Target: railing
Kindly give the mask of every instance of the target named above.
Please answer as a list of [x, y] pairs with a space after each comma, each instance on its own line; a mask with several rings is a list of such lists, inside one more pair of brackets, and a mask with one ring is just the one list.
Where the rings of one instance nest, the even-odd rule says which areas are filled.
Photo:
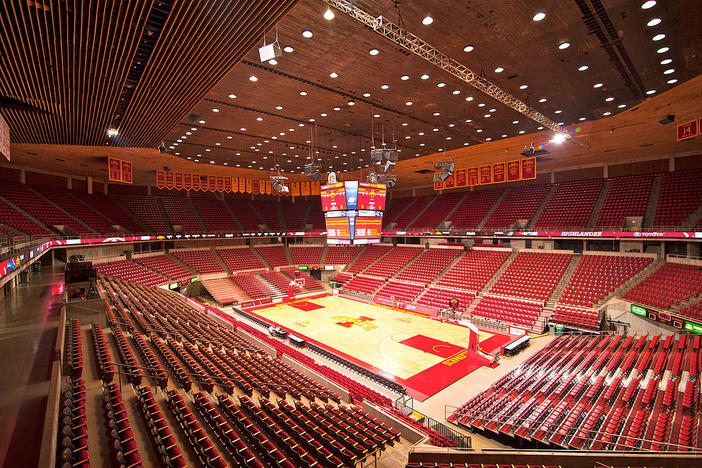
[[404, 395], [394, 401], [393, 405], [403, 415], [408, 416], [413, 413], [421, 417], [421, 424], [431, 430], [439, 434], [444, 438], [456, 445], [451, 445], [451, 449], [469, 449], [472, 447], [471, 442], [471, 437], [464, 435], [440, 422], [418, 411], [413, 408], [413, 401], [412, 397]]

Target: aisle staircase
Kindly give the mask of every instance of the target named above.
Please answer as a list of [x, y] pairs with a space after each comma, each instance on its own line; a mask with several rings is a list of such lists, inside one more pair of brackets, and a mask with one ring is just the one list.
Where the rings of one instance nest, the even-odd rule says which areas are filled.
[[476, 227], [476, 230], [481, 230], [483, 226], [492, 215], [510, 190], [511, 189], [506, 189], [502, 191], [502, 192], [496, 200], [483, 218]]
[[527, 224], [526, 230], [533, 230], [534, 227], [547, 206], [552, 196], [555, 192], [557, 188], [556, 184], [551, 185], [548, 191], [545, 195], [539, 206]]
[[586, 231], [593, 231], [595, 227], [600, 215], [606, 199], [607, 195], [612, 184], [612, 179], [605, 179], [603, 186], [596, 202], [592, 210], [591, 215], [586, 225]]
[[643, 225], [644, 228], [652, 228], [654, 224], [657, 210], [658, 203], [662, 185], [663, 176], [662, 174], [654, 177], [651, 187], [649, 198], [644, 216]]

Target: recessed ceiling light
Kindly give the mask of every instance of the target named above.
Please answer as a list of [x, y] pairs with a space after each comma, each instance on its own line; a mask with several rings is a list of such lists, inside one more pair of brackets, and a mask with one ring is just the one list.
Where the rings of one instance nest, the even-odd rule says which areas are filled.
[[440, 130], [438, 128], [434, 128], [433, 130], [434, 132], [438, 132]]
[[335, 72], [331, 72], [329, 76], [332, 78], [337, 78], [338, 76], [339, 75]]
[[460, 90], [455, 90], [451, 93], [455, 95], [456, 95], [460, 94]]
[[408, 123], [406, 122], [404, 122], [400, 125], [404, 126], [408, 126]]
[[216, 142], [215, 145], [217, 146], [221, 146], [221, 143], [220, 142]]
[[603, 83], [599, 82], [595, 84], [594, 83], [593, 88], [599, 88], [603, 86]]
[[609, 96], [611, 97], [607, 97], [605, 100], [606, 102], [610, 102], [614, 100], [616, 98]]
[[555, 110], [554, 112], [556, 113], [554, 114], [558, 114], [562, 113], [562, 110], [558, 109], [560, 110]]
[[666, 35], [661, 33], [656, 35], [651, 39], [654, 41], [659, 41], [665, 38], [666, 36]]
[[514, 120], [513, 122], [512, 120], [512, 124], [517, 124], [520, 122], [518, 120]]
[[563, 126], [564, 124], [564, 122], [559, 122], [558, 124], [559, 126]]
[[604, 116], [608, 116], [611, 115], [611, 112], [609, 111], [603, 113]]
[[585, 70], [589, 69], [589, 66], [588, 65], [581, 65], [578, 69], [578, 71], [587, 71]]
[[479, 133], [483, 132], [483, 129], [477, 129], [476, 131]]
[[385, 84], [382, 84], [381, 87], [381, 89], [385, 89], [384, 90], [389, 88], [389, 85]]
[[465, 51], [463, 52], [470, 52], [474, 50], [474, 46], [472, 45], [466, 45], [463, 50]]
[[446, 83], [442, 82], [438, 82], [440, 83], [437, 83], [437, 87], [441, 87], [439, 88], [446, 86]]
[[407, 101], [405, 104], [408, 106], [412, 105], [413, 104], [412, 101]]
[[474, 100], [475, 99], [471, 96], [469, 96], [465, 98], [466, 101], [470, 101], [469, 102]]
[[543, 126], [539, 126], [538, 128], [537, 126], [537, 130], [542, 130], [545, 128]]
[[424, 132], [419, 132], [418, 134], [419, 136], [423, 136], [424, 134]]
[[579, 121], [585, 121], [586, 119], [586, 117], [581, 117], [580, 116]]
[[492, 139], [493, 138], [490, 137], [486, 138], [486, 141], [492, 141]]
[[433, 114], [434, 116], [438, 116], [441, 114], [438, 112], [434, 112]]
[[300, 92], [299, 94], [303, 96], [306, 96], [307, 94], [307, 92], [305, 91], [300, 91]]
[[339, 111], [341, 110], [340, 107], [334, 107], [333, 110], [335, 111]]
[[484, 103], [480, 103], [479, 102], [478, 107], [484, 107], [487, 105]]
[[232, 99], [235, 99], [237, 96], [234, 94], [229, 94], [228, 97]]
[[371, 93], [366, 92], [363, 94], [364, 95], [362, 96], [367, 98], [371, 96]]
[[547, 101], [547, 100], [544, 96], [544, 98], [539, 99], [539, 103], [543, 103]]
[[409, 76], [407, 75], [402, 75], [401, 78], [401, 80], [408, 80], [409, 78]]
[[313, 33], [309, 30], [304, 30], [302, 33], [303, 37], [307, 38], [311, 38], [313, 35]]
[[229, 136], [228, 134], [227, 139], [232, 139], [233, 138], [230, 134]]
[[283, 108], [283, 107], [279, 105], [275, 107], [277, 110], [282, 110]]
[[521, 130], [517, 133], [522, 134], [526, 133], [525, 132], [524, 130]]
[[[320, 116], [325, 117], [327, 116], [327, 113], [321, 113]], [[284, 133], [281, 133], [281, 135], [284, 135]]]
[[533, 16], [533, 21], [537, 22], [543, 20], [546, 16], [545, 12], [539, 12]]
[[566, 49], [572, 45], [568, 42], [567, 41], [560, 43], [558, 46], [559, 49], [562, 50]]
[[213, 162], [211, 159], [210, 164], [214, 164], [214, 160]]
[[651, 89], [646, 92], [647, 95], [651, 95], [656, 93], [656, 90], [655, 89]]
[[665, 59], [660, 62], [662, 65], [666, 65], [672, 62], [672, 59], [668, 58]]
[[419, 77], [423, 80], [425, 80], [429, 78], [431, 76], [428, 74], [423, 74]]
[[452, 128], [456, 126], [455, 125], [454, 123], [450, 123], [448, 126]]
[[622, 109], [626, 107], [626, 104], [622, 104], [618, 105], [618, 108]]
[[189, 132], [186, 132], [186, 135], [190, 135], [193, 133]]
[[251, 75], [249, 78], [250, 81], [254, 82], [258, 81], [258, 79], [255, 75]]
[[422, 147], [426, 145], [424, 143], [419, 143], [421, 144], [418, 146]]
[[647, 26], [652, 27], [657, 25], [661, 23], [661, 19], [659, 18], [652, 18], [647, 24]]
[[664, 71], [664, 74], [671, 74], [675, 72], [675, 69], [671, 68], [672, 69], [668, 69]]
[[489, 108], [489, 112], [494, 113], [492, 112], [496, 112], [496, 109], [495, 108], [491, 108], [490, 110]]
[[372, 116], [375, 118], [379, 118], [380, 116], [380, 114], [377, 114], [377, 113]]
[[369, 54], [374, 56], [377, 55], [378, 55], [379, 51], [376, 49], [370, 49]]
[[323, 16], [324, 18], [325, 19], [329, 21], [333, 20], [335, 16], [333, 11], [329, 8], [325, 11], [325, 12]]
[[197, 127], [191, 127], [190, 131], [191, 130], [192, 131], [196, 131], [197, 129]]
[[528, 85], [526, 84], [521, 84], [519, 88], [523, 90], [528, 88]]
[[507, 136], [507, 134], [502, 134], [501, 136], [502, 138], [506, 138]]
[[679, 80], [674, 78], [667, 81], [668, 84], [673, 84], [677, 82]]
[[273, 59], [272, 59], [267, 62], [271, 65], [276, 65], [278, 64], [277, 60]]
[[259, 117], [256, 118], [257, 121], [262, 121], [263, 119], [263, 118], [259, 116]]
[[431, 16], [427, 16], [422, 20], [422, 24], [427, 25], [428, 25], [432, 24], [434, 20], [433, 19]]
[[294, 48], [291, 46], [285, 46], [283, 49], [285, 52], [290, 53], [294, 51]]
[[504, 71], [504, 68], [502, 67], [498, 67], [493, 70], [497, 73], [500, 73]]
[[490, 118], [491, 116], [491, 114], [484, 114], [485, 119], [486, 118]]
[[299, 127], [304, 127], [305, 124], [301, 122], [299, 123], [298, 124]]
[[656, 1], [654, 0], [647, 0], [649, 1], [645, 1], [641, 6], [642, 9], [649, 9], [656, 5]]
[[466, 119], [465, 122], [467, 123], [471, 123], [472, 121], [472, 119]]
[[346, 103], [350, 106], [356, 105], [354, 104], [356, 103], [352, 100], [350, 100]]
[[245, 127], [241, 127], [240, 130], [241, 131], [246, 131], [247, 129]]

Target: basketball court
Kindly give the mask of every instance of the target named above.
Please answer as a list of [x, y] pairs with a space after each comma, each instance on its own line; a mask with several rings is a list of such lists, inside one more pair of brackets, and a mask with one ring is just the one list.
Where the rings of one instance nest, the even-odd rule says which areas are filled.
[[[481, 366], [466, 350], [469, 343], [469, 329], [455, 323], [445, 323], [421, 315], [332, 295], [319, 295], [277, 304], [251, 308], [246, 311], [289, 330], [293, 334], [316, 344], [406, 387], [408, 394], [420, 400], [424, 400]], [[490, 353], [514, 339], [508, 335], [480, 330], [479, 345], [482, 351]]]

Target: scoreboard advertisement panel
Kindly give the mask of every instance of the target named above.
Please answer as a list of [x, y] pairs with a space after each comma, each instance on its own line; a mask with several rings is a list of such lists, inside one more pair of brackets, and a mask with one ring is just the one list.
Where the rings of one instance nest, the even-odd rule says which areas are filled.
[[325, 211], [346, 210], [348, 208], [346, 198], [346, 190], [343, 182], [321, 186], [320, 193], [322, 206], [322, 210]]
[[[350, 241], [352, 238], [352, 230], [353, 228], [351, 220], [354, 219], [347, 216], [332, 217], [328, 216], [325, 218], [327, 234], [327, 239], [341, 239]], [[336, 212], [340, 214], [345, 212]]]
[[382, 225], [382, 217], [365, 217], [357, 216], [355, 222], [354, 239], [378, 239], [381, 237]]
[[376, 184], [364, 182], [358, 182], [358, 195], [357, 208], [360, 210], [378, 210], [382, 211], [385, 209], [386, 193], [386, 186], [383, 184]]

